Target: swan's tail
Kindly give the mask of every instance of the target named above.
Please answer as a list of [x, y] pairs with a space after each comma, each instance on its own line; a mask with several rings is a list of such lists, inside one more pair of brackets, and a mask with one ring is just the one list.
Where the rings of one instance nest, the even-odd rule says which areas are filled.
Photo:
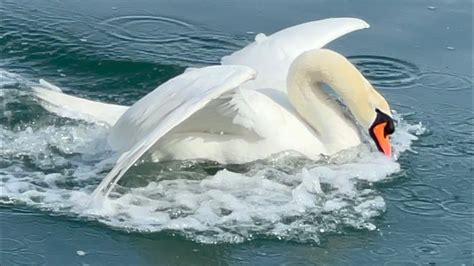
[[85, 120], [91, 122], [105, 123], [111, 126], [113, 126], [120, 117], [128, 108], [127, 106], [116, 105], [97, 102], [68, 95], [63, 93], [60, 88], [43, 80], [39, 80], [39, 85], [32, 86], [35, 97], [39, 98], [42, 106], [49, 111], [63, 117]]

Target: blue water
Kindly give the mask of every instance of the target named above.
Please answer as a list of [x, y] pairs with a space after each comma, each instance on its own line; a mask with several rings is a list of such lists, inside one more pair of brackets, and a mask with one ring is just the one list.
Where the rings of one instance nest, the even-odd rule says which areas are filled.
[[[1, 265], [209, 265], [220, 264], [415, 265], [473, 265], [473, 135], [474, 127], [473, 100], [472, 1], [133, 1], [102, 1], [98, 3], [79, 1], [4, 1], [0, 3], [0, 96], [2, 104], [1, 125], [0, 181]], [[32, 96], [31, 85], [43, 78], [63, 88], [67, 93], [110, 103], [131, 104], [163, 82], [189, 67], [218, 63], [220, 58], [252, 41], [257, 32], [269, 33], [306, 21], [343, 16], [363, 18], [371, 25], [370, 29], [350, 34], [332, 43], [328, 47], [347, 56], [386, 97], [397, 114], [397, 133], [394, 137], [397, 161], [384, 162], [365, 146], [338, 157], [317, 162], [285, 156], [244, 165], [223, 166], [210, 162], [143, 163], [131, 169], [105, 212], [81, 209], [83, 202], [113, 165], [113, 154], [105, 143], [107, 128], [50, 114]], [[306, 180], [320, 178], [325, 195], [320, 197], [309, 191]], [[219, 209], [211, 215], [202, 211]]]

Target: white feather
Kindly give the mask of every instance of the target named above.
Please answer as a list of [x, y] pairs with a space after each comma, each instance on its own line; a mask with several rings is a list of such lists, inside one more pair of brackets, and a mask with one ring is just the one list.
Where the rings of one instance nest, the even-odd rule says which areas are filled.
[[112, 171], [107, 175], [95, 191], [96, 196], [104, 190], [106, 196], [118, 181], [132, 165], [162, 137], [193, 114], [204, 107], [207, 103], [217, 98], [225, 92], [236, 88], [244, 82], [255, 77], [256, 73], [252, 69], [242, 66], [211, 66], [187, 72], [166, 82], [131, 106], [115, 125], [110, 135], [112, 143], [120, 148], [127, 150], [121, 155]]
[[225, 163], [246, 162], [267, 157], [272, 154], [287, 150], [297, 151], [311, 158], [327, 152], [326, 146], [318, 137], [318, 133], [311, 128], [294, 109], [287, 97], [286, 81], [289, 68], [296, 57], [309, 50], [321, 48], [328, 43], [347, 33], [369, 27], [367, 23], [359, 19], [349, 18], [335, 18], [310, 22], [285, 29], [271, 35], [258, 34], [253, 43], [221, 60], [222, 65], [200, 68], [189, 68], [182, 74], [163, 84], [130, 107], [95, 102], [63, 94], [59, 88], [41, 80], [41, 86], [35, 86], [34, 91], [37, 97], [43, 100], [49, 110], [67, 117], [91, 117], [94, 121], [104, 122], [112, 126], [109, 137], [110, 146], [122, 153], [115, 166], [96, 189], [94, 195], [104, 194], [108, 195], [118, 181], [135, 162], [148, 151], [158, 159], [192, 159], [203, 158]]
[[91, 122], [100, 123], [104, 123], [112, 127], [116, 122], [129, 107], [125, 106], [102, 103], [68, 95], [63, 93], [60, 88], [43, 80], [40, 80], [40, 85], [31, 86], [36, 97], [40, 99], [43, 107], [49, 111], [63, 117], [66, 117], [74, 119], [79, 119]]
[[354, 18], [331, 18], [322, 20], [309, 22], [284, 29], [268, 36], [262, 34], [258, 34], [254, 42], [228, 56], [223, 57], [221, 61], [223, 65], [229, 64], [234, 65], [244, 65], [254, 68], [258, 73], [258, 77], [254, 80], [246, 83], [243, 87], [251, 89], [270, 88], [277, 89], [286, 92], [286, 79], [290, 65], [296, 57], [306, 51], [321, 48], [330, 42], [344, 35], [353, 31], [370, 27], [365, 21]]

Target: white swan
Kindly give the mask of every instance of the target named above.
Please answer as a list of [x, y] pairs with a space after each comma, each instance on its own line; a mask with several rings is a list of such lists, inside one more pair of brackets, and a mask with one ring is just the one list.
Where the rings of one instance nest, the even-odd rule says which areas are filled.
[[[37, 96], [46, 102], [45, 107], [54, 112], [71, 117], [86, 117], [109, 124], [111, 128], [109, 142], [113, 148], [122, 153], [115, 166], [96, 189], [95, 195], [103, 192], [107, 196], [121, 177], [144, 153], [149, 152], [155, 160], [204, 158], [223, 163], [242, 163], [264, 158], [282, 151], [293, 150], [315, 160], [322, 154], [330, 155], [361, 143], [360, 127], [372, 137], [378, 149], [390, 157], [391, 151], [388, 135], [393, 132], [394, 127], [388, 103], [344, 56], [321, 47], [340, 36], [352, 31], [369, 27], [363, 20], [348, 18], [339, 18], [306, 23], [286, 29], [269, 36], [258, 35], [256, 41], [222, 60], [222, 65], [189, 70], [163, 84], [130, 107], [99, 103], [66, 95], [51, 85], [43, 81], [33, 89]], [[340, 96], [355, 120], [347, 116], [339, 103], [322, 89], [322, 84], [327, 84]]]

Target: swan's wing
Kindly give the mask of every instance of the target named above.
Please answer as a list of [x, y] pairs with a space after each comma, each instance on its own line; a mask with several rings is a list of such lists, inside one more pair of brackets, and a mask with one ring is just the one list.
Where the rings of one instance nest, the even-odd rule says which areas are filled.
[[89, 100], [65, 94], [60, 88], [41, 79], [38, 84], [32, 86], [34, 95], [41, 100], [41, 105], [47, 110], [60, 116], [75, 119], [85, 120], [89, 122], [100, 122], [113, 126], [119, 118], [128, 108], [127, 106], [103, 103]]
[[120, 151], [126, 151], [142, 140], [159, 125], [163, 125], [163, 120], [170, 117], [172, 115], [183, 121], [188, 117], [201, 109], [212, 100], [229, 90], [236, 88], [242, 83], [255, 77], [255, 71], [248, 67], [242, 66], [232, 66], [213, 66], [195, 69], [186, 72], [176, 77], [161, 85], [157, 88], [131, 106], [120, 118], [110, 132], [109, 139], [110, 144], [116, 149]]
[[330, 42], [344, 35], [353, 31], [370, 27], [365, 21], [354, 18], [330, 18], [306, 23], [287, 28], [273, 34], [268, 37], [262, 34], [257, 35], [254, 41], [242, 49], [222, 58], [221, 62], [223, 65], [230, 64], [246, 65], [253, 68], [258, 72], [258, 76], [255, 80], [246, 83], [243, 87], [251, 89], [270, 88], [276, 88], [286, 92], [286, 79], [289, 67], [294, 59], [303, 52], [313, 49], [321, 48]]
[[175, 128], [170, 134], [195, 132], [222, 135], [230, 135], [250, 141], [258, 139], [270, 138], [275, 135], [275, 131], [282, 127], [286, 126], [288, 117], [297, 117], [291, 106], [265, 94], [263, 90], [250, 90], [238, 88], [229, 91], [208, 103], [205, 107], [195, 113], [188, 119]]
[[94, 192], [95, 196], [104, 191], [106, 196], [118, 181], [133, 164], [155, 143], [168, 132], [180, 124], [211, 101], [224, 93], [237, 87], [243, 83], [255, 77], [256, 73], [253, 69], [243, 66], [232, 66], [213, 66], [192, 70], [170, 80], [162, 85], [130, 107], [115, 125], [111, 134], [112, 140], [128, 150], [121, 155], [112, 171], [108, 174]]

